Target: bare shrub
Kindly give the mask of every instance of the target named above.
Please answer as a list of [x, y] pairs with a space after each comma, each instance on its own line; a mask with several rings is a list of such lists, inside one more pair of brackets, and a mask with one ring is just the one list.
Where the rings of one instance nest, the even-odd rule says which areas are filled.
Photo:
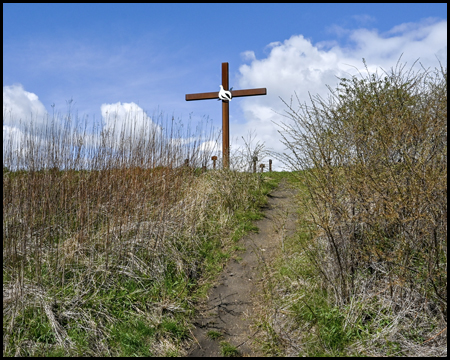
[[[308, 255], [321, 273], [323, 286], [334, 298], [334, 303], [343, 309], [356, 301], [362, 304], [362, 310], [352, 314], [352, 321], [363, 318], [368, 311], [367, 298], [377, 298], [377, 311], [391, 314], [389, 327], [382, 329], [391, 336], [403, 336], [403, 344], [417, 344], [418, 339], [425, 340], [447, 325], [447, 185], [447, 68], [405, 72], [405, 65], [398, 65], [382, 75], [376, 74], [340, 80], [340, 84], [327, 101], [319, 97], [311, 97], [312, 106], [288, 104], [285, 116], [292, 121], [280, 123], [284, 143], [291, 152], [281, 159], [294, 170], [304, 170], [302, 180], [306, 184], [309, 194], [308, 207], [311, 227], [317, 235]], [[421, 334], [413, 342], [406, 334], [419, 325]], [[442, 335], [435, 339], [441, 347], [447, 336]], [[376, 326], [384, 327], [379, 321]]]

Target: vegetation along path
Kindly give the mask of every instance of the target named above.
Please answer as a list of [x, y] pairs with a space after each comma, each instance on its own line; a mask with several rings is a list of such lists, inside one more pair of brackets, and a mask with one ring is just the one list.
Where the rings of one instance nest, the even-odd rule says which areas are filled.
[[267, 262], [273, 258], [282, 245], [284, 239], [295, 232], [296, 216], [294, 200], [295, 190], [290, 188], [284, 178], [277, 188], [270, 193], [268, 203], [264, 211], [264, 218], [254, 223], [259, 229], [258, 233], [251, 233], [241, 239], [240, 244], [244, 250], [237, 258], [231, 259], [225, 267], [217, 282], [210, 290], [207, 301], [203, 304], [195, 323], [196, 327], [193, 332], [195, 339], [194, 344], [187, 355], [191, 357], [216, 356], [252, 356], [261, 355], [252, 342], [258, 330], [254, 325], [254, 319], [256, 308], [257, 296], [262, 294], [266, 283]]

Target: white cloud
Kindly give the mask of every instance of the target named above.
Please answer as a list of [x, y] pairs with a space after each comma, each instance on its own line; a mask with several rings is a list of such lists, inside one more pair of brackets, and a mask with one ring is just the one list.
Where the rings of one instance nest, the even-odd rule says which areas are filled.
[[25, 139], [25, 135], [23, 131], [16, 127], [14, 127], [7, 125], [3, 125], [3, 154], [7, 153], [9, 149], [8, 150], [8, 146], [13, 151], [20, 149], [20, 145], [24, 143]]
[[[387, 71], [394, 67], [402, 54], [401, 62], [411, 66], [417, 58], [424, 66], [433, 68], [439, 66], [436, 55], [444, 65], [447, 61], [447, 20], [437, 21], [430, 18], [418, 23], [400, 24], [384, 34], [380, 34], [375, 30], [362, 29], [350, 30], [340, 29], [340, 34], [349, 38], [351, 46], [345, 47], [332, 42], [322, 42], [315, 45], [301, 35], [295, 35], [283, 42], [272, 42], [266, 46], [271, 50], [266, 58], [253, 60], [248, 64], [240, 66], [239, 86], [241, 89], [267, 87], [267, 95], [242, 99], [241, 104], [246, 123], [236, 128], [232, 137], [239, 138], [249, 132], [256, 129], [257, 140], [264, 141], [267, 148], [282, 152], [284, 147], [280, 141], [279, 128], [272, 121], [278, 122], [287, 120], [276, 113], [282, 113], [287, 109], [279, 97], [288, 102], [295, 91], [301, 102], [310, 103], [309, 96], [318, 94], [326, 99], [329, 92], [326, 85], [335, 88], [338, 82], [337, 77], [346, 77], [357, 75], [358, 69], [362, 74], [366, 72], [361, 58], [366, 59], [370, 72], [382, 72], [381, 68]], [[245, 51], [244, 56], [249, 59], [253, 51]], [[281, 164], [274, 160], [274, 170]]]
[[[385, 33], [380, 33], [375, 29], [362, 28], [351, 30], [335, 26], [330, 28], [339, 33], [342, 41], [350, 45], [341, 46], [335, 41], [324, 41], [315, 44], [301, 35], [295, 35], [283, 41], [270, 42], [266, 47], [267, 54], [265, 58], [257, 59], [253, 50], [247, 50], [240, 55], [245, 63], [239, 68], [240, 74], [237, 88], [243, 89], [248, 88], [267, 87], [267, 95], [240, 99], [238, 103], [242, 107], [245, 123], [238, 126], [231, 125], [231, 138], [242, 146], [241, 138], [256, 129], [256, 141], [265, 141], [266, 147], [280, 152], [284, 150], [280, 141], [279, 129], [273, 122], [287, 120], [276, 113], [283, 113], [286, 108], [279, 97], [288, 101], [296, 92], [301, 102], [309, 102], [309, 94], [314, 95], [318, 94], [326, 98], [328, 91], [326, 84], [334, 88], [338, 82], [337, 77], [347, 77], [357, 74], [357, 70], [366, 73], [361, 59], [366, 58], [370, 72], [378, 71], [382, 68], [388, 70], [395, 65], [402, 53], [402, 63], [406, 62], [410, 65], [419, 58], [424, 67], [438, 67], [437, 57], [445, 65], [447, 61], [447, 20], [439, 21], [429, 18], [420, 22], [399, 24]], [[32, 119], [36, 127], [45, 125], [48, 113], [36, 94], [24, 90], [22, 85], [3, 86], [3, 141], [13, 136], [18, 140], [24, 136], [24, 125]], [[124, 130], [126, 135], [133, 134], [144, 134], [152, 129], [159, 132], [164, 130], [135, 103], [118, 103], [112, 104], [101, 104], [101, 110], [104, 128], [113, 130], [114, 126], [118, 132]], [[205, 151], [216, 144], [206, 141], [201, 146]], [[370, 22], [370, 18], [362, 16], [355, 20]], [[274, 170], [279, 165], [274, 158]]]
[[29, 124], [32, 119], [34, 126], [40, 126], [45, 123], [47, 112], [43, 104], [39, 100], [38, 96], [35, 94], [24, 90], [23, 86], [19, 84], [8, 86], [3, 86], [3, 124], [6, 125], [18, 127], [20, 122], [23, 124]]
[[134, 103], [123, 103], [119, 102], [114, 104], [101, 104], [101, 113], [103, 121], [103, 130], [113, 131], [117, 137], [123, 135], [126, 137], [135, 137], [144, 136], [154, 132], [161, 133], [161, 127], [153, 122], [152, 118], [148, 116], [146, 112], [141, 107]]
[[[83, 119], [71, 119], [69, 131], [64, 133], [67, 118], [67, 115], [56, 114], [52, 123], [53, 116], [48, 116], [48, 113], [36, 94], [24, 90], [23, 85], [3, 86], [3, 160], [15, 158], [9, 165], [15, 167], [26, 163], [25, 155], [29, 154], [28, 139], [32, 139], [35, 151], [43, 155], [42, 159], [46, 162], [44, 153], [49, 147], [49, 142], [62, 142], [66, 146], [72, 144], [83, 144], [85, 149], [97, 148], [100, 144], [101, 140], [98, 135], [98, 130], [102, 130], [109, 135], [106, 146], [116, 150], [121, 143], [121, 139], [126, 139], [125, 148], [130, 150], [143, 144], [155, 143], [161, 146], [171, 145], [176, 149], [181, 149], [193, 143], [197, 143], [203, 153], [214, 148], [213, 141], [200, 144], [201, 139], [189, 135], [189, 130], [185, 129], [187, 134], [173, 122], [164, 124], [169, 127], [164, 132], [161, 115], [156, 122], [136, 103], [114, 103], [101, 105], [102, 125], [95, 133], [84, 132]], [[51, 125], [53, 130], [64, 130], [61, 132], [49, 132]], [[68, 151], [57, 144], [58, 151]], [[48, 137], [53, 135], [57, 133], [56, 138]], [[28, 126], [33, 122], [33, 127]]]
[[256, 59], [256, 57], [254, 51], [246, 51], [242, 53], [241, 56], [244, 61], [252, 61]]
[[[36, 94], [24, 90], [22, 84], [16, 84], [9, 86], [3, 86], [3, 159], [5, 164], [5, 158], [11, 159], [19, 154], [22, 159], [28, 152], [26, 145], [31, 129], [35, 135], [33, 139], [36, 146], [42, 146], [43, 144], [41, 137], [47, 120], [48, 113]], [[14, 165], [18, 165], [16, 161]]]
[[210, 152], [214, 154], [212, 155], [218, 155], [215, 153], [221, 153], [221, 148], [222, 144], [216, 141], [204, 141], [199, 147], [199, 151], [206, 152]]

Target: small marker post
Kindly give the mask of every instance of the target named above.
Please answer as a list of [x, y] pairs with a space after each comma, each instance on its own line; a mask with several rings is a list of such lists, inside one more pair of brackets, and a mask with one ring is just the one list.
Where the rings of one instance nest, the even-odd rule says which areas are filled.
[[253, 162], [253, 173], [256, 173], [256, 163], [258, 160], [257, 156], [253, 156], [252, 160]]

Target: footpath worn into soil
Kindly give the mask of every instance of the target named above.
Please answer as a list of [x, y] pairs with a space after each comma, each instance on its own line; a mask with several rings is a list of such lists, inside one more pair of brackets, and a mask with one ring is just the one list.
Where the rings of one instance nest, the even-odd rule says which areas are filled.
[[[264, 280], [266, 263], [280, 250], [284, 238], [293, 234], [296, 226], [295, 190], [290, 188], [283, 178], [278, 187], [269, 194], [268, 204], [264, 210], [265, 217], [254, 224], [259, 228], [259, 233], [252, 233], [242, 238], [239, 245], [245, 247], [245, 251], [239, 254], [240, 259], [231, 259], [225, 267], [216, 285], [211, 288], [208, 294], [208, 299], [202, 307], [195, 323], [196, 328], [193, 330], [194, 344], [187, 354], [191, 357], [209, 357], [222, 356], [220, 342], [225, 341], [236, 347], [241, 356], [263, 356], [253, 342], [257, 331], [254, 325], [254, 318], [256, 303], [256, 295], [261, 293]], [[211, 339], [207, 334], [212, 330], [223, 335], [220, 339]]]

